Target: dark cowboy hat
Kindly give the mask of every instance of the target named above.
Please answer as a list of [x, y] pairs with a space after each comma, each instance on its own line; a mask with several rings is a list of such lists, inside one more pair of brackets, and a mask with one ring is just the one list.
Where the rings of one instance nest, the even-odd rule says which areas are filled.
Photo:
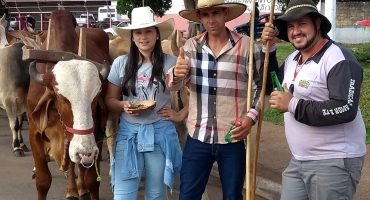
[[327, 37], [327, 33], [331, 30], [331, 26], [332, 26], [330, 22], [326, 17], [319, 13], [316, 6], [314, 2], [310, 0], [291, 0], [288, 5], [287, 9], [283, 15], [279, 17], [274, 21], [274, 25], [275, 25], [279, 32], [279, 34], [275, 37], [277, 37], [288, 42], [289, 42], [288, 36], [287, 33], [287, 22], [289, 22], [297, 20], [303, 17], [308, 14], [312, 15], [316, 15], [317, 17], [321, 19], [321, 23], [320, 28], [324, 37]]

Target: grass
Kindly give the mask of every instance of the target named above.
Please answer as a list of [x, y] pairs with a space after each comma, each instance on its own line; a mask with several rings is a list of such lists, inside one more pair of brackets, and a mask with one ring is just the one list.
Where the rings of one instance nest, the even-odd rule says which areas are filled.
[[[343, 45], [353, 52], [356, 57], [359, 61], [364, 70], [364, 77], [362, 86], [361, 91], [360, 103], [360, 107], [365, 124], [366, 128], [366, 139], [367, 143], [370, 143], [370, 107], [366, 104], [370, 99], [370, 62], [366, 62], [366, 60], [370, 60], [370, 44], [363, 44], [359, 45]], [[276, 110], [272, 109], [268, 109], [264, 115], [264, 121], [270, 122], [277, 125], [284, 125], [283, 114]], [[295, 49], [288, 43], [279, 43], [277, 46], [277, 57], [279, 64], [282, 64], [287, 56], [292, 53]]]

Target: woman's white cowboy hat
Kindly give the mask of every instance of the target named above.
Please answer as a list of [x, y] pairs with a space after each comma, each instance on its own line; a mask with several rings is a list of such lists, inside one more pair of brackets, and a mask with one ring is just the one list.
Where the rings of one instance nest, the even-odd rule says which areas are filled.
[[166, 21], [160, 22], [156, 22], [153, 10], [149, 7], [139, 7], [133, 9], [131, 15], [131, 25], [130, 25], [126, 27], [119, 27], [113, 26], [112, 29], [122, 38], [128, 41], [131, 41], [131, 32], [132, 30], [145, 28], [155, 26], [159, 29], [160, 35], [160, 39], [161, 41], [168, 38], [172, 33], [174, 29], [174, 22], [173, 18], [167, 19]]
[[183, 10], [179, 12], [180, 16], [191, 21], [198, 22], [200, 22], [200, 20], [197, 16], [197, 12], [202, 9], [218, 7], [229, 8], [230, 10], [227, 16], [226, 17], [226, 21], [229, 21], [234, 19], [238, 17], [244, 13], [246, 9], [247, 8], [245, 4], [237, 3], [227, 3], [226, 4], [224, 0], [198, 0], [197, 6], [196, 9], [192, 10]]

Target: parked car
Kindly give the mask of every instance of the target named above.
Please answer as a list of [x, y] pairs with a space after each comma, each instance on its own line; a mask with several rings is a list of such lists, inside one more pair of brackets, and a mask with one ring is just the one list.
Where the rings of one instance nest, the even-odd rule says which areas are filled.
[[18, 30], [19, 28], [19, 22], [17, 18], [18, 17], [9, 17], [9, 27], [15, 30]]
[[370, 26], [370, 19], [365, 20], [357, 21], [352, 25], [357, 26]]
[[[117, 36], [117, 35], [112, 28], [108, 28], [106, 29], [103, 30], [111, 37], [113, 36]], [[118, 27], [125, 27], [129, 25], [129, 22], [127, 21], [122, 21], [124, 22], [120, 22], [117, 26]]]
[[104, 20], [103, 21], [99, 21], [97, 24], [97, 27], [101, 29], [106, 29], [110, 28], [110, 20], [111, 20], [111, 24], [112, 26], [116, 26], [121, 22], [119, 21], [114, 21], [110, 19], [111, 18], [104, 18]]
[[[259, 16], [259, 22], [257, 26], [257, 35], [253, 36], [256, 38], [260, 38], [261, 35], [264, 27], [264, 24], [269, 21], [269, 15], [271, 14], [264, 14]], [[249, 36], [250, 34], [250, 22], [244, 24], [242, 24], [238, 26], [234, 27], [233, 31], [234, 31], [240, 34]], [[284, 14], [282, 13], [274, 13], [274, 19], [278, 18], [280, 16]]]
[[[85, 14], [81, 14], [79, 18], [76, 18], [76, 23], [77, 21], [78, 26], [83, 27], [87, 27], [87, 15]], [[89, 14], [89, 27], [91, 27], [95, 28], [96, 26], [96, 20], [93, 14]]]

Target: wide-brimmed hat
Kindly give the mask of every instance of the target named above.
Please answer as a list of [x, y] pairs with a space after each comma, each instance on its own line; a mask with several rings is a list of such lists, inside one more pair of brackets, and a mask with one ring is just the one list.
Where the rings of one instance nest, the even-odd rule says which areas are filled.
[[124, 39], [128, 41], [131, 41], [131, 31], [137, 29], [147, 28], [150, 27], [155, 26], [159, 29], [160, 35], [160, 39], [161, 41], [168, 38], [172, 33], [174, 29], [174, 22], [173, 18], [168, 19], [162, 22], [156, 22], [153, 10], [149, 7], [139, 7], [133, 9], [131, 15], [131, 23], [129, 26], [125, 27], [119, 27], [113, 26], [112, 28], [117, 34], [119, 36]]
[[228, 8], [230, 9], [230, 11], [226, 17], [226, 21], [229, 21], [234, 19], [238, 17], [244, 13], [246, 9], [246, 5], [245, 4], [237, 3], [227, 3], [226, 4], [224, 0], [198, 0], [197, 4], [196, 9], [192, 10], [183, 10], [179, 12], [180, 16], [191, 21], [198, 22], [200, 22], [200, 20], [197, 16], [197, 12], [202, 9], [209, 8], [219, 7]]
[[314, 2], [310, 0], [291, 0], [288, 4], [287, 9], [283, 15], [279, 17], [274, 21], [274, 25], [276, 26], [279, 31], [279, 33], [276, 37], [289, 42], [288, 36], [287, 33], [287, 22], [289, 22], [297, 20], [303, 17], [308, 14], [312, 14], [315, 15], [321, 19], [321, 23], [320, 28], [324, 37], [327, 37], [327, 33], [331, 30], [331, 26], [332, 26], [329, 20], [323, 15], [319, 13], [316, 6]]

